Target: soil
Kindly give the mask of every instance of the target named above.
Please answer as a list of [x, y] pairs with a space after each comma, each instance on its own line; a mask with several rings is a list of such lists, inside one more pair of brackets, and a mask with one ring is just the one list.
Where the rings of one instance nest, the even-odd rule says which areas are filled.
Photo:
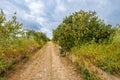
[[7, 75], [8, 80], [82, 80], [82, 77], [80, 73], [78, 72], [77, 71], [76, 67], [67, 59], [63, 57], [62, 58], [59, 54], [59, 46], [51, 42], [48, 42], [45, 46], [31, 57], [26, 63], [20, 64], [19, 64], [18, 68], [14, 71]]

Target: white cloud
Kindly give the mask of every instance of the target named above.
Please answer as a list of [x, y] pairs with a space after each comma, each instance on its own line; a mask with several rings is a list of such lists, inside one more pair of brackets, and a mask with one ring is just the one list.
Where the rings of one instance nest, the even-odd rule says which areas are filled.
[[32, 15], [36, 15], [45, 14], [43, 13], [44, 5], [41, 1], [35, 1], [33, 2], [28, 2], [28, 7], [30, 8], [31, 12]]
[[70, 3], [74, 1], [75, 0], [66, 0]]
[[56, 0], [57, 5], [56, 6], [56, 11], [61, 12], [66, 12], [66, 9], [64, 3], [60, 0]]
[[49, 36], [49, 38], [52, 38], [52, 33], [50, 29], [48, 28], [46, 28], [42, 27], [41, 30], [41, 32], [46, 33], [47, 36]]
[[36, 17], [36, 20], [40, 25], [44, 26], [44, 25], [48, 20], [46, 18], [42, 17], [38, 17], [37, 19]]
[[64, 5], [57, 5], [59, 6], [55, 9], [57, 9], [62, 12], [66, 12], [66, 7], [65, 9]]
[[42, 26], [41, 31], [44, 33], [48, 32], [46, 33], [51, 33], [51, 31], [49, 29], [43, 27]]
[[[120, 1], [114, 0], [115, 1], [109, 0], [15, 0], [11, 1], [7, 0], [1, 0], [0, 4], [0, 8], [2, 8], [4, 9], [6, 14], [8, 17], [12, 16], [15, 11], [17, 12], [17, 18], [23, 21], [24, 23], [24, 25], [29, 24], [26, 28], [39, 29], [39, 26], [41, 29], [40, 30], [45, 33], [50, 37], [52, 36], [52, 30], [56, 28], [58, 24], [60, 24], [62, 20], [65, 16], [67, 16], [76, 11], [83, 10], [87, 10], [87, 11], [91, 10], [95, 10], [100, 18], [104, 19], [106, 23], [112, 23], [114, 25], [118, 23], [119, 23], [120, 16], [119, 15], [120, 13], [118, 1], [119, 3]], [[40, 25], [44, 26], [42, 28], [38, 25]], [[36, 23], [37, 25], [35, 25]]]
[[30, 0], [25, 0], [26, 2], [30, 2]]

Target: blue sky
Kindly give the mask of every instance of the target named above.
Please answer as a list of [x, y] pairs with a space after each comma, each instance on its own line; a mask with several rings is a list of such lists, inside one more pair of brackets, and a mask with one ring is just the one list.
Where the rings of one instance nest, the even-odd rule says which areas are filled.
[[19, 21], [24, 24], [23, 28], [26, 29], [33, 29], [39, 31], [41, 31], [47, 34], [47, 36], [52, 37], [52, 30], [56, 28], [62, 21], [65, 16], [67, 16], [76, 11], [84, 10], [87, 11], [91, 10], [92, 11], [96, 11], [98, 16], [105, 21], [106, 24], [112, 24], [114, 26], [120, 23], [120, 0], [1, 0], [0, 3], [0, 8], [3, 9], [8, 19], [10, 19], [14, 12], [17, 12], [17, 17], [18, 21]]

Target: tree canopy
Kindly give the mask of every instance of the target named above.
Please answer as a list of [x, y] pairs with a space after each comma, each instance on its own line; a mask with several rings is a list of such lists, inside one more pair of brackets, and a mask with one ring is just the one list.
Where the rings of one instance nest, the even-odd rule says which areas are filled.
[[113, 26], [109, 25], [106, 25], [103, 20], [99, 19], [97, 15], [96, 17], [96, 13], [95, 11], [91, 11], [87, 12], [82, 10], [81, 11], [73, 13], [72, 15], [68, 16], [65, 18], [64, 18], [63, 22], [59, 25], [57, 29], [53, 31], [53, 40], [58, 42], [65, 50], [70, 50], [71, 47], [76, 46], [80, 46], [85, 43], [91, 43], [89, 42], [94, 41], [96, 43], [104, 43], [102, 42], [106, 43], [109, 38], [112, 31], [111, 28]]

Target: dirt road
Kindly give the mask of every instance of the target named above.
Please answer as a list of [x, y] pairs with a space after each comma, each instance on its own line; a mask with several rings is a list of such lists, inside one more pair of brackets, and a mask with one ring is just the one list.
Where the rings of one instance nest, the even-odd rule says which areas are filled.
[[32, 57], [28, 62], [23, 65], [21, 65], [21, 68], [16, 71], [15, 72], [10, 74], [9, 76], [8, 74], [8, 80], [82, 80], [80, 75], [76, 72], [76, 68], [68, 61], [59, 56], [59, 46], [56, 45], [51, 42], [48, 42], [45, 46]]

